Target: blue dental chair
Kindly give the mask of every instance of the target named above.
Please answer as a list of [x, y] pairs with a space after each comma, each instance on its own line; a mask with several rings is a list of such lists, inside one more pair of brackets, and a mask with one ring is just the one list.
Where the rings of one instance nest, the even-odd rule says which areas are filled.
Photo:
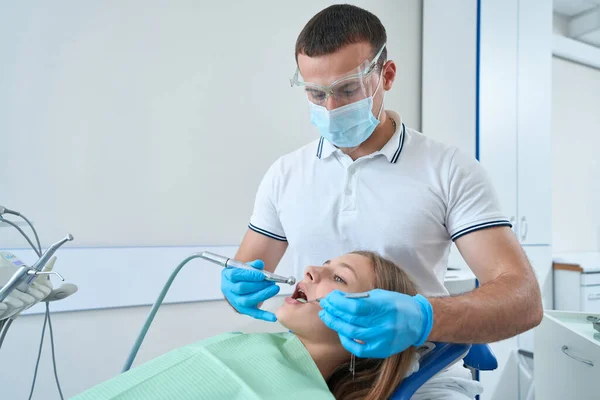
[[493, 370], [498, 367], [497, 360], [488, 345], [484, 344], [457, 344], [433, 342], [434, 348], [423, 355], [419, 361], [420, 365], [419, 370], [404, 380], [401, 384], [394, 392], [389, 400], [409, 400], [418, 389], [427, 381], [435, 375], [458, 360], [462, 358], [465, 365], [476, 370]]

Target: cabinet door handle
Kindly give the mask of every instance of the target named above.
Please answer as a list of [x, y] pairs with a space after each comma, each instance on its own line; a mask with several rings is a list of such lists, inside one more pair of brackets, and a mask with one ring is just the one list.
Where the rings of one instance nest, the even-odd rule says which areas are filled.
[[528, 228], [527, 221], [525, 216], [524, 215], [521, 219], [520, 227], [519, 230], [521, 233], [521, 240], [524, 242], [527, 236], [527, 232]]
[[568, 353], [569, 349], [568, 346], [564, 345], [563, 345], [561, 349], [564, 354], [575, 360], [583, 363], [592, 367], [594, 367], [594, 363], [593, 362], [573, 355]]
[[596, 300], [600, 300], [600, 293], [594, 293], [589, 295], [588, 296], [588, 300], [592, 301]]

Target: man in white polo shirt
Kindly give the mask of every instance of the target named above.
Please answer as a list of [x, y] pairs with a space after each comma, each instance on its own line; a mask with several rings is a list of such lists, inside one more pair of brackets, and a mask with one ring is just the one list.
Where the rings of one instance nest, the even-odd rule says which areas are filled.
[[[273, 272], [287, 249], [296, 266], [319, 265], [331, 258], [356, 250], [375, 251], [401, 265], [419, 286], [423, 297], [380, 291], [365, 299], [349, 301], [335, 291], [322, 301], [321, 317], [325, 324], [338, 332], [344, 346], [357, 356], [383, 358], [428, 341], [468, 343], [488, 343], [514, 336], [539, 324], [542, 317], [541, 297], [535, 276], [528, 261], [499, 206], [496, 194], [485, 172], [476, 160], [456, 149], [430, 139], [406, 126], [398, 113], [384, 108], [384, 93], [392, 88], [396, 72], [396, 64], [387, 58], [385, 29], [377, 17], [365, 10], [349, 5], [336, 5], [324, 9], [309, 21], [297, 39], [296, 50], [298, 69], [291, 81], [292, 85], [306, 91], [311, 121], [322, 135], [319, 139], [277, 160], [267, 171], [259, 187], [248, 230], [235, 258]], [[263, 301], [277, 294], [280, 288], [252, 271], [224, 269], [221, 288], [230, 304], [239, 312], [269, 321], [275, 321], [274, 314], [258, 308]], [[450, 248], [453, 241], [482, 286], [464, 295], [449, 297], [443, 284]], [[447, 385], [447, 398], [472, 398], [476, 392]], [[360, 344], [348, 338], [363, 340]]]

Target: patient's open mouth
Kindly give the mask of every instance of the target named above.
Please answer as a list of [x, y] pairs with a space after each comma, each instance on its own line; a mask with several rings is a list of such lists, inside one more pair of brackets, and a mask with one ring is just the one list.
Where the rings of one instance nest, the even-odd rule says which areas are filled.
[[292, 301], [295, 303], [301, 303], [302, 305], [302, 300], [306, 301], [307, 300], [307, 296], [303, 288], [298, 285], [297, 285], [295, 290], [293, 294], [289, 297], [294, 300]]
[[297, 286], [292, 296], [293, 299], [296, 299], [301, 298], [305, 300], [308, 300], [306, 295], [303, 289], [298, 286]]

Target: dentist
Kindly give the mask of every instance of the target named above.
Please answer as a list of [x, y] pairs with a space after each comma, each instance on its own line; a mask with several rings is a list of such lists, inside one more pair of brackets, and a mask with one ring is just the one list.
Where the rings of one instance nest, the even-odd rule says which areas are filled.
[[[366, 10], [350, 5], [333, 5], [319, 12], [306, 25], [297, 38], [296, 47], [297, 70], [291, 79], [292, 86], [306, 92], [311, 121], [320, 134], [320, 138], [293, 152], [280, 157], [267, 171], [258, 189], [249, 226], [235, 258], [274, 272], [286, 250], [290, 250], [294, 265], [320, 265], [334, 256], [356, 250], [375, 251], [401, 265], [416, 282], [422, 295], [412, 296], [378, 290], [365, 299], [346, 299], [340, 293], [344, 291], [343, 279], [338, 282], [339, 288], [320, 302], [322, 320], [337, 333], [346, 349], [359, 357], [386, 357], [427, 341], [470, 343], [487, 343], [509, 338], [537, 326], [543, 315], [540, 291], [533, 271], [507, 219], [502, 212], [495, 192], [486, 173], [477, 160], [455, 148], [435, 141], [406, 126], [398, 112], [384, 108], [385, 92], [392, 89], [398, 66], [387, 58], [386, 31], [378, 18]], [[229, 302], [238, 312], [269, 321], [275, 321], [275, 315], [258, 308], [262, 302], [276, 295], [280, 289], [258, 272], [224, 268], [222, 276], [222, 291]], [[449, 297], [443, 283], [452, 241], [480, 282], [480, 287], [466, 294]], [[459, 385], [449, 385], [440, 399], [472, 399], [475, 393]], [[444, 373], [455, 379], [470, 379], [470, 372], [461, 365]]]

